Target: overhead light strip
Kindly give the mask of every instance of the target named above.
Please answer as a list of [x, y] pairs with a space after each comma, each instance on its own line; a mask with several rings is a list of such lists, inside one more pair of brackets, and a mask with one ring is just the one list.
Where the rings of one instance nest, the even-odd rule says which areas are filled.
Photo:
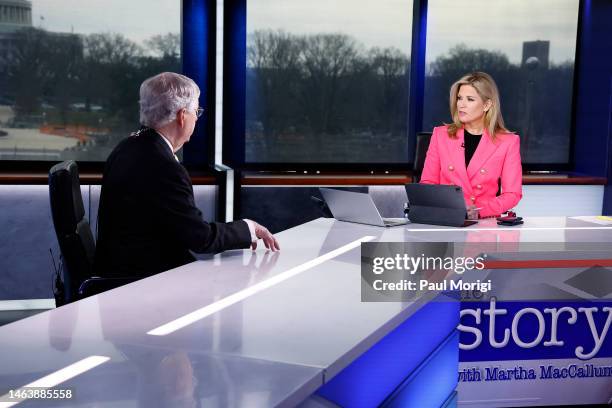
[[157, 336], [162, 336], [170, 334], [178, 330], [205, 318], [262, 291], [279, 284], [308, 270], [323, 263], [360, 246], [362, 242], [367, 242], [377, 238], [373, 236], [365, 236], [359, 239], [300, 265], [297, 266], [259, 283], [242, 290], [215, 302], [147, 332], [147, 334]]
[[[110, 357], [104, 356], [95, 356], [90, 356], [35, 381], [23, 386], [18, 389], [13, 390], [13, 394], [19, 395], [26, 394], [28, 389], [47, 389], [52, 388], [83, 373], [92, 369], [110, 360]], [[10, 393], [0, 397], [0, 408], [7, 408], [28, 400], [29, 399], [21, 399], [14, 401], [9, 401], [11, 397]]]

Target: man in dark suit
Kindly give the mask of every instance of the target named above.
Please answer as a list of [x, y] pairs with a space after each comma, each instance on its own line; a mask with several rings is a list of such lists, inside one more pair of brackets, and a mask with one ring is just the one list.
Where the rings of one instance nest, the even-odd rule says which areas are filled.
[[103, 176], [98, 218], [98, 239], [94, 264], [96, 273], [101, 276], [117, 276], [144, 277], [183, 265], [195, 260], [190, 251], [198, 253], [213, 253], [225, 250], [251, 247], [256, 248], [258, 239], [262, 239], [266, 247], [274, 251], [279, 249], [278, 243], [272, 234], [264, 227], [251, 220], [243, 220], [227, 223], [209, 223], [203, 220], [201, 212], [195, 205], [192, 185], [187, 171], [179, 162], [175, 154], [190, 138], [202, 109], [198, 107], [199, 89], [192, 80], [182, 75], [173, 73], [163, 73], [143, 81], [140, 90], [140, 117], [142, 128], [120, 143], [108, 157]]

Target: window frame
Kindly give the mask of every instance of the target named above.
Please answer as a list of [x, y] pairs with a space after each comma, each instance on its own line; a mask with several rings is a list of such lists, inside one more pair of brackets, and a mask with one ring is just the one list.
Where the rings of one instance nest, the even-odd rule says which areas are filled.
[[[577, 125], [577, 97], [579, 89], [578, 84], [580, 77], [579, 73], [581, 49], [584, 14], [585, 2], [581, 0], [578, 0], [578, 9], [576, 33], [576, 43], [574, 59], [574, 67], [572, 79], [572, 90], [570, 108], [569, 142], [568, 161], [564, 163], [559, 162], [541, 163], [522, 163], [522, 169], [524, 173], [543, 171], [562, 172], [573, 172], [576, 166], [575, 149]], [[421, 132], [431, 132], [433, 129], [423, 129], [423, 124], [421, 120]], [[422, 107], [424, 103], [424, 94], [420, 101]], [[422, 3], [427, 3], [428, 0], [418, 0]], [[428, 37], [425, 30], [425, 38]]]
[[[214, 166], [214, 136], [215, 128], [214, 117], [215, 95], [215, 78], [216, 4], [216, 0], [182, 0], [180, 4], [181, 66], [181, 73], [193, 79], [200, 88], [204, 98], [200, 101], [206, 109], [205, 115], [198, 120], [193, 134], [190, 141], [183, 149], [183, 165], [195, 171], [207, 171], [212, 174], [216, 173]], [[61, 161], [55, 160], [20, 160], [6, 159], [0, 161], [0, 173], [46, 173], [54, 165]], [[106, 161], [78, 160], [80, 172], [102, 173]], [[138, 128], [138, 123], [134, 123], [134, 130]]]
[[[300, 172], [374, 172], [378, 174], [386, 172], [411, 171], [413, 164], [412, 159], [417, 130], [416, 122], [408, 116], [407, 131], [409, 153], [407, 162], [380, 163], [328, 162], [246, 162], [245, 157], [246, 66], [247, 20], [247, 0], [237, 0], [225, 5], [224, 26], [224, 83], [223, 137], [223, 163], [240, 171]], [[422, 108], [418, 103], [418, 99], [412, 96], [412, 91], [420, 85], [413, 66], [420, 67], [421, 62], [415, 64], [415, 58], [422, 58], [415, 51], [415, 43], [420, 37], [416, 35], [421, 24], [421, 19], [426, 15], [426, 8], [420, 7], [423, 2], [426, 6], [427, 0], [420, 0], [413, 3], [411, 51], [411, 65], [410, 69], [408, 113], [422, 117]], [[424, 72], [424, 59], [422, 60], [422, 71]], [[425, 15], [420, 13], [425, 10]]]
[[[379, 174], [386, 172], [410, 171], [412, 167], [417, 133], [432, 130], [423, 128], [423, 116], [428, 0], [415, 0], [413, 7], [412, 24], [410, 83], [407, 130], [409, 162], [396, 163], [342, 163], [324, 162], [320, 163], [278, 162], [245, 162], [246, 36], [246, 20], [247, 0], [226, 1], [224, 5], [223, 76], [223, 114], [222, 118], [223, 138], [222, 160], [225, 165], [240, 171], [306, 172], [372, 172]], [[191, 140], [183, 149], [183, 162], [188, 168], [215, 172], [215, 105], [216, 97], [215, 82], [217, 11], [216, 0], [181, 0], [181, 57], [182, 73], [194, 79], [204, 94], [203, 105], [206, 109], [205, 116], [198, 121]], [[523, 164], [523, 171], [551, 170], [556, 171], [574, 171], [576, 163], [575, 151], [577, 124], [577, 99], [580, 74], [580, 59], [585, 3], [579, 2], [571, 107], [569, 157], [567, 163], [541, 163]], [[31, 172], [46, 171], [59, 161], [27, 160], [10, 160], [0, 160], [0, 172]], [[102, 173], [105, 161], [79, 161], [80, 168]]]
[[[378, 174], [388, 171], [409, 171], [413, 168], [416, 133], [432, 131], [423, 127], [423, 111], [425, 76], [425, 61], [426, 53], [428, 0], [415, 0], [413, 7], [410, 79], [407, 132], [409, 161], [400, 163], [355, 163], [311, 162], [307, 163], [295, 162], [246, 162], [245, 157], [246, 45], [247, 0], [238, 0], [225, 4], [224, 27], [224, 41], [223, 130], [223, 163], [238, 170], [247, 171], [297, 172], [373, 172]], [[523, 172], [544, 170], [555, 171], [572, 171], [575, 167], [576, 119], [576, 98], [579, 78], [580, 50], [584, 9], [584, 2], [579, 1], [571, 101], [569, 130], [570, 134], [568, 161], [563, 163], [523, 163]]]

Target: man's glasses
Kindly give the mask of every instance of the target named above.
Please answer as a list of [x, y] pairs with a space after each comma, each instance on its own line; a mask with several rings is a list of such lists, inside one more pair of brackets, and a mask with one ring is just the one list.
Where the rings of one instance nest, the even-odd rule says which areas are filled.
[[198, 107], [195, 112], [197, 118], [200, 118], [204, 112], [204, 108]]

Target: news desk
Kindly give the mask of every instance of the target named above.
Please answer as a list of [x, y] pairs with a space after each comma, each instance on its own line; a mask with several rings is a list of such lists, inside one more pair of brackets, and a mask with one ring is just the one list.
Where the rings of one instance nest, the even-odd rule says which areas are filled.
[[[406, 302], [361, 302], [360, 243], [371, 241], [392, 242], [431, 241], [502, 240], [510, 236], [518, 242], [612, 242], [612, 227], [560, 217], [526, 219], [522, 226], [498, 227], [494, 220], [483, 220], [476, 225], [461, 229], [413, 224], [387, 229], [320, 218], [277, 234], [282, 250], [277, 253], [243, 250], [214, 255], [131, 284], [0, 328], [0, 396], [25, 386], [72, 391], [73, 399], [28, 399], [17, 406], [91, 406], [153, 407], [160, 406], [244, 407], [295, 406], [315, 407], [330, 401], [341, 406], [374, 406], [443, 407], [456, 405], [459, 301], [432, 301], [443, 294], [429, 293]], [[5, 396], [0, 407], [11, 406]]]

